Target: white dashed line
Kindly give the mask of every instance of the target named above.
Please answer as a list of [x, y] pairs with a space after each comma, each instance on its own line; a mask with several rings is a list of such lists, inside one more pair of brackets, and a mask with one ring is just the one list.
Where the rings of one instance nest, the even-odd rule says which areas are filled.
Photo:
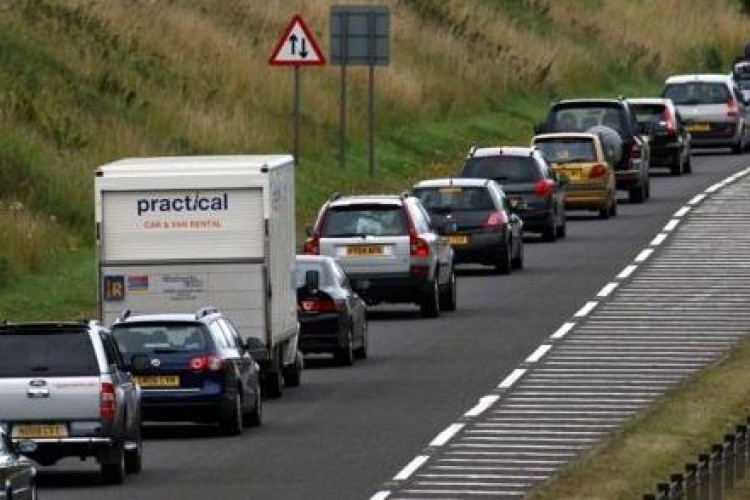
[[553, 347], [549, 344], [545, 344], [538, 347], [525, 361], [527, 363], [536, 363]]
[[449, 426], [434, 438], [428, 445], [434, 447], [443, 446], [459, 432], [465, 425], [461, 423], [456, 423]]
[[481, 398], [478, 404], [464, 414], [464, 417], [476, 417], [480, 415], [499, 400], [499, 396], [495, 395], [490, 395]]
[[420, 455], [416, 457], [393, 478], [394, 480], [398, 481], [402, 481], [407, 479], [423, 465], [430, 457], [426, 455]]
[[650, 244], [652, 246], [658, 246], [662, 244], [666, 239], [667, 238], [667, 234], [661, 233], [654, 238]]
[[720, 182], [720, 183], [713, 184], [713, 185], [705, 189], [704, 193], [712, 193], [723, 187], [724, 187], [724, 182]]
[[572, 322], [566, 322], [554, 332], [554, 334], [549, 338], [554, 339], [559, 339], [564, 337], [576, 324]]
[[619, 285], [616, 283], [609, 283], [600, 290], [597, 295], [599, 297], [606, 297], [610, 295], [617, 287]]
[[686, 207], [683, 207], [676, 212], [675, 211], [674, 217], [680, 218], [687, 214], [691, 209], [692, 208], [688, 206], [684, 206]]
[[618, 279], [623, 279], [627, 278], [637, 269], [637, 265], [627, 265], [617, 276]]
[[702, 193], [693, 197], [688, 203], [688, 205], [694, 205], [700, 203], [706, 196], [706, 194]]
[[497, 387], [501, 389], [506, 389], [511, 387], [521, 376], [523, 376], [527, 369], [518, 368], [520, 369], [514, 369]]
[[385, 500], [390, 496], [391, 492], [389, 491], [382, 491], [378, 492], [369, 499], [371, 500]]
[[634, 260], [638, 263], [641, 263], [648, 259], [653, 252], [654, 250], [649, 248], [645, 249], [638, 254]]
[[678, 219], [673, 219], [668, 223], [667, 224], [663, 229], [663, 231], [667, 232], [671, 231], [676, 228], [677, 224], [678, 226], [680, 222]]
[[577, 317], [584, 317], [588, 315], [598, 304], [598, 302], [594, 301], [589, 301], [577, 312], [576, 312], [574, 316]]

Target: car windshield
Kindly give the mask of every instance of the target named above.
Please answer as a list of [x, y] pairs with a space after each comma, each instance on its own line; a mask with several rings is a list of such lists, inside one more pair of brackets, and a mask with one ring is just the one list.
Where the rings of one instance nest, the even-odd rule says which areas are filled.
[[491, 196], [486, 187], [445, 186], [441, 187], [433, 187], [417, 188], [413, 191], [428, 211], [433, 211], [442, 209], [459, 211], [464, 210], [468, 211], [475, 210], [490, 210], [494, 209], [494, 204]]
[[535, 140], [535, 145], [542, 151], [548, 161], [552, 163], [565, 163], [588, 162], [593, 162], [597, 160], [596, 151], [592, 140], [575, 138], [568, 139], [558, 138]]
[[346, 205], [329, 208], [321, 232], [322, 237], [339, 237], [373, 235], [382, 236], [399, 236], [408, 234], [407, 223], [402, 208], [397, 205], [366, 204]]
[[150, 353], [172, 353], [205, 351], [208, 347], [208, 336], [201, 323], [167, 322], [155, 322], [153, 323], [136, 323], [115, 325], [112, 330], [122, 353], [126, 355]]
[[81, 331], [66, 332], [37, 330], [31, 331], [26, 330], [18, 333], [0, 333], [0, 350], [3, 354], [3, 361], [0, 365], [0, 377], [78, 376], [94, 376], [99, 374], [97, 359], [87, 332]]
[[664, 96], [671, 99], [674, 103], [679, 105], [686, 104], [722, 104], [728, 102], [730, 97], [729, 91], [725, 84], [717, 82], [687, 82], [667, 85], [664, 92]]
[[307, 271], [318, 271], [319, 275], [319, 287], [330, 287], [332, 282], [329, 270], [329, 266], [324, 262], [308, 261], [297, 261], [296, 263], [296, 270], [295, 274], [296, 278], [296, 288], [302, 288], [305, 284], [305, 276]]
[[468, 177], [487, 178], [495, 180], [502, 184], [513, 183], [521, 183], [534, 182], [538, 177], [535, 159], [528, 156], [510, 156], [496, 155], [498, 156], [476, 157], [468, 159], [462, 171], [462, 177]]
[[550, 119], [550, 125], [553, 130], [561, 132], [584, 132], [595, 126], [601, 125], [606, 126], [615, 130], [622, 135], [623, 131], [627, 130], [626, 123], [626, 119], [619, 107], [607, 106], [591, 106], [571, 107], [565, 106], [553, 110]]

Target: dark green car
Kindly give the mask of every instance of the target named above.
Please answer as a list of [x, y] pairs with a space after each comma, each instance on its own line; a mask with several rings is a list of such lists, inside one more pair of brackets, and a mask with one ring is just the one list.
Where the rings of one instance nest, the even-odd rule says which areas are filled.
[[31, 461], [22, 456], [22, 452], [32, 452], [36, 444], [30, 441], [15, 443], [0, 428], [0, 499], [27, 500], [33, 500], [37, 498], [35, 481], [36, 471]]

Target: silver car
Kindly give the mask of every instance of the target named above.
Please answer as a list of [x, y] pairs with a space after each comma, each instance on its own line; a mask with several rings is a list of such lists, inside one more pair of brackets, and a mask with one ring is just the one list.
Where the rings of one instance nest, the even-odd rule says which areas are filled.
[[690, 74], [670, 76], [666, 81], [663, 92], [663, 96], [673, 101], [692, 138], [692, 144], [696, 147], [730, 147], [734, 153], [739, 154], [746, 150], [750, 143], [750, 111], [742, 94], [731, 75], [723, 74]]
[[0, 428], [0, 500], [33, 500], [37, 499], [36, 488], [36, 470], [31, 461], [23, 456], [24, 452], [29, 452], [36, 449], [35, 443], [26, 441], [15, 444], [10, 437]]
[[453, 311], [456, 307], [456, 282], [453, 264], [453, 251], [448, 241], [436, 233], [429, 216], [418, 199], [408, 195], [361, 195], [357, 196], [336, 196], [324, 204], [304, 248], [304, 253], [326, 255], [335, 258], [347, 274], [355, 291], [370, 305], [383, 302], [418, 304], [423, 317], [437, 317], [441, 311]]

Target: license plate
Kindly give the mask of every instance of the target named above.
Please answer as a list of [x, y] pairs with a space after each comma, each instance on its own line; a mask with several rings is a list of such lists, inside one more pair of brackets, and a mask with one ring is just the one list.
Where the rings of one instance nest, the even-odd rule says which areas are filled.
[[68, 436], [68, 431], [65, 424], [18, 424], [13, 426], [12, 431], [12, 437], [15, 438], [25, 439], [32, 438], [63, 438]]
[[710, 125], [707, 123], [693, 123], [686, 125], [686, 129], [691, 132], [706, 132], [710, 130]]
[[448, 238], [448, 242], [452, 245], [465, 245], [469, 243], [469, 239], [468, 235], [450, 235], [446, 238]]
[[581, 172], [580, 169], [565, 169], [560, 171], [560, 173], [564, 174], [572, 181], [576, 181], [580, 180], [581, 176]]
[[383, 255], [385, 251], [383, 246], [351, 246], [347, 248], [347, 256], [376, 256]]
[[167, 376], [166, 374], [161, 376], [135, 376], [134, 379], [136, 383], [142, 387], [180, 387], [180, 380], [179, 376], [173, 375]]

